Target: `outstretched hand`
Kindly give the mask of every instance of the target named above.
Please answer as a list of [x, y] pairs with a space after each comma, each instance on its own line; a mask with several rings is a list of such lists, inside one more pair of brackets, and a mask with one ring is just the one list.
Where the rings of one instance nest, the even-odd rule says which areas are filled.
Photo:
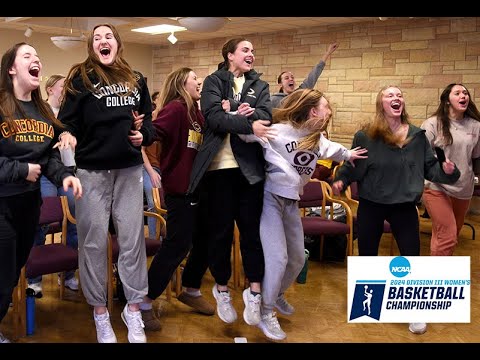
[[355, 148], [350, 150], [350, 157], [349, 162], [353, 165], [351, 166], [355, 167], [354, 160], [359, 159], [365, 159], [369, 157], [362, 154], [366, 154], [368, 151], [367, 149], [359, 147], [357, 147]]

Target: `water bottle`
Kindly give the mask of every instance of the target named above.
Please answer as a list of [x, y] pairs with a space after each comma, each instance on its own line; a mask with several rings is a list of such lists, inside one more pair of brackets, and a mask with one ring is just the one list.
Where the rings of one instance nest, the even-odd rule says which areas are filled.
[[305, 284], [306, 282], [308, 267], [309, 250], [305, 249], [305, 262], [303, 267], [301, 271], [297, 277], [296, 281], [301, 284]]
[[26, 331], [27, 335], [33, 335], [35, 328], [35, 292], [32, 288], [27, 288], [26, 291]]

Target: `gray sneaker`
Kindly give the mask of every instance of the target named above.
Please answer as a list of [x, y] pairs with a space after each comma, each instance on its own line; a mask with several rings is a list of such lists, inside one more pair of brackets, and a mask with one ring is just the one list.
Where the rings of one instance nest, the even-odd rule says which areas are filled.
[[267, 337], [273, 340], [282, 340], [286, 338], [286, 334], [281, 328], [277, 318], [275, 312], [271, 312], [261, 316], [261, 320], [258, 325], [258, 326], [263, 332]]
[[243, 313], [243, 317], [245, 321], [248, 325], [258, 325], [261, 319], [260, 311], [261, 299], [261, 294], [255, 295], [255, 296], [251, 294], [250, 288], [248, 288], [243, 291], [243, 299], [245, 306], [244, 312]]
[[141, 311], [132, 311], [132, 312], [128, 310], [128, 304], [126, 304], [121, 314], [121, 317], [128, 329], [128, 339], [129, 343], [146, 343], [147, 341], [146, 336], [144, 330], [145, 326], [142, 317]]
[[217, 313], [221, 320], [227, 323], [231, 323], [235, 322], [237, 318], [237, 314], [232, 304], [231, 300], [230, 291], [223, 292], [219, 292], [217, 288], [217, 284], [215, 284], [212, 289], [213, 296], [217, 302]]
[[95, 327], [96, 325], [97, 339], [98, 343], [117, 343], [117, 339], [110, 322], [110, 319], [108, 311], [106, 313], [99, 315], [94, 315]]
[[275, 305], [275, 307], [278, 311], [280, 313], [283, 315], [292, 315], [295, 311], [294, 307], [290, 304], [288, 302], [285, 298], [284, 294], [281, 294], [277, 299]]
[[0, 331], [0, 343], [11, 343], [9, 339], [7, 339]]

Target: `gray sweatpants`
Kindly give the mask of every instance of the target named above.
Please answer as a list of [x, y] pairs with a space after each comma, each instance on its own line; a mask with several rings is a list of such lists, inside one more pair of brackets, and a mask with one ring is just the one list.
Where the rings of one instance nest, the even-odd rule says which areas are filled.
[[148, 285], [143, 210], [143, 179], [142, 164], [131, 168], [107, 170], [93, 170], [77, 169], [77, 176], [81, 182], [83, 190], [83, 196], [75, 202], [79, 251], [79, 272], [82, 289], [88, 303], [93, 306], [106, 306], [107, 300], [107, 238], [110, 214], [112, 214], [113, 222], [116, 230], [119, 246], [118, 270], [123, 285], [124, 293], [128, 303], [141, 303], [148, 290]]
[[277, 298], [280, 294], [284, 293], [295, 280], [302, 269], [305, 261], [304, 240], [304, 234], [298, 206], [298, 201], [289, 199], [264, 191], [263, 207], [260, 225], [260, 236], [264, 254], [265, 266], [265, 271], [262, 286], [262, 314], [272, 312]]

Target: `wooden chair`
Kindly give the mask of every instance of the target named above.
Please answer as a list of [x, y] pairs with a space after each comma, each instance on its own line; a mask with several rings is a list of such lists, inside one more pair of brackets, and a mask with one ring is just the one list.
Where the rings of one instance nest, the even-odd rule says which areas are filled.
[[64, 300], [65, 286], [65, 272], [78, 269], [78, 249], [72, 249], [66, 245], [67, 231], [67, 220], [68, 202], [66, 196], [43, 197], [40, 212], [39, 226], [55, 223], [61, 224], [61, 242], [53, 242], [32, 247], [30, 254], [24, 267], [21, 272], [18, 285], [14, 290], [12, 299], [13, 305], [13, 315], [16, 338], [21, 337], [26, 335], [25, 305], [26, 297], [25, 293], [27, 285], [27, 278], [32, 278], [41, 275], [56, 273], [60, 273], [60, 298]]
[[[345, 201], [332, 197], [333, 191], [328, 183], [316, 179], [312, 179], [304, 186], [303, 193], [300, 197], [299, 205], [302, 215], [302, 223], [305, 236], [320, 236], [320, 259], [323, 259], [323, 245], [325, 236], [330, 236], [342, 234], [347, 236], [346, 256], [351, 256], [353, 253], [353, 222], [352, 211], [349, 205]], [[345, 209], [346, 217], [346, 223], [333, 220], [333, 210], [328, 217], [325, 210], [327, 205], [333, 206], [333, 204], [339, 204]], [[305, 208], [320, 207], [322, 208], [320, 216], [305, 216]]]

